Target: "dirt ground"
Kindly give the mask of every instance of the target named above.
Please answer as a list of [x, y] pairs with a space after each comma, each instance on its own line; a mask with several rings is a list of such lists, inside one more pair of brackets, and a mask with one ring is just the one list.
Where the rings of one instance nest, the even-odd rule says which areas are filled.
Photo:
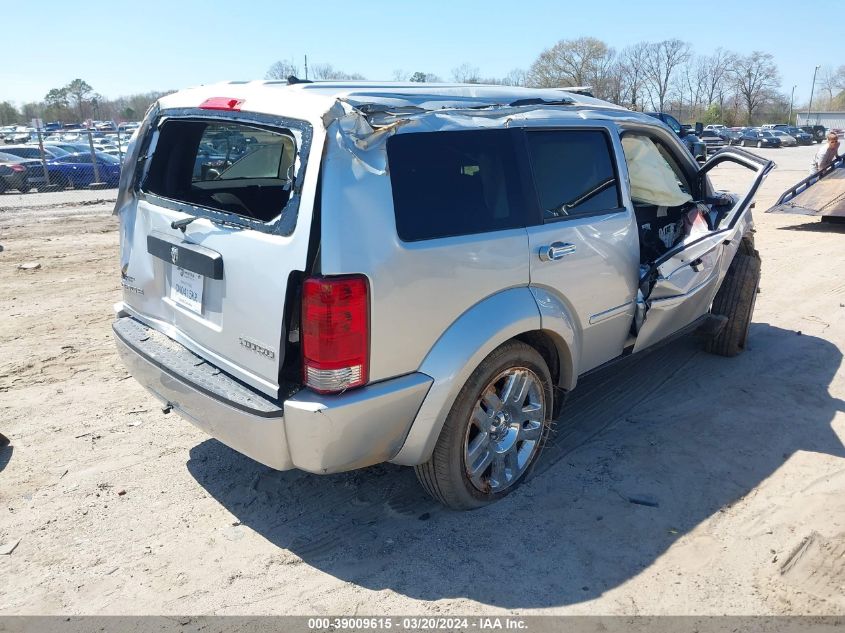
[[[763, 278], [747, 353], [731, 360], [705, 354], [691, 336], [638, 360], [582, 382], [563, 412], [557, 433], [533, 479], [503, 502], [472, 513], [449, 513], [425, 498], [409, 469], [386, 465], [329, 477], [270, 470], [232, 451], [174, 415], [166, 415], [120, 365], [110, 336], [111, 306], [120, 298], [116, 220], [110, 214], [114, 191], [0, 196], [0, 428], [13, 442], [0, 452], [0, 605], [1, 614], [472, 614], [497, 612], [578, 614], [845, 614], [845, 376], [841, 365], [845, 339], [845, 230], [808, 217], [763, 214], [782, 189], [803, 176], [815, 147], [760, 151], [780, 163], [757, 196], [757, 243], [763, 257]], [[718, 177], [735, 186], [739, 174], [727, 170]], [[28, 261], [41, 268], [19, 270]]]

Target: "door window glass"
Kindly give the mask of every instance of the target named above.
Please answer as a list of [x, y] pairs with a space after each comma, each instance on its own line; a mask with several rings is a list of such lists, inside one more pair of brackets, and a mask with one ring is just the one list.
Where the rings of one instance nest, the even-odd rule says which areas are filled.
[[604, 132], [597, 130], [545, 130], [527, 132], [527, 138], [536, 188], [545, 221], [551, 221], [562, 218], [617, 210], [620, 206], [618, 181], [608, 138]]

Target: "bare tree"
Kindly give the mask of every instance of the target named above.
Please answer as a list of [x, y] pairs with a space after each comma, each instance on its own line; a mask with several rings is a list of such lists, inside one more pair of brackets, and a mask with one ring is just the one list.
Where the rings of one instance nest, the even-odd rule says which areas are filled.
[[401, 82], [405, 82], [409, 81], [411, 75], [412, 74], [402, 69], [394, 69], [392, 73], [392, 77], [393, 81]]
[[453, 81], [457, 83], [480, 83], [479, 71], [478, 67], [473, 66], [466, 62], [451, 70]]
[[659, 111], [663, 111], [669, 92], [672, 86], [676, 70], [690, 58], [690, 49], [688, 44], [678, 39], [670, 39], [648, 45], [645, 56], [645, 82], [652, 105]]
[[705, 80], [705, 97], [706, 105], [711, 105], [716, 102], [720, 95], [724, 93], [726, 85], [729, 81], [730, 77], [730, 68], [734, 65], [736, 54], [718, 47], [711, 56], [704, 58]]
[[265, 75], [265, 79], [272, 80], [285, 80], [292, 76], [299, 76], [299, 67], [295, 62], [287, 60], [279, 60], [272, 64]]
[[709, 68], [706, 58], [701, 56], [691, 56], [689, 60], [684, 64], [679, 83], [679, 93], [682, 109], [688, 98], [690, 118], [695, 118], [701, 110], [710, 103], [704, 103], [707, 90]]
[[531, 67], [529, 74], [529, 84], [536, 87], [557, 87], [590, 86], [603, 79], [607, 69], [613, 61], [614, 51], [602, 41], [591, 37], [584, 37], [572, 40], [561, 40], [552, 47], [543, 51]]
[[836, 94], [841, 90], [845, 89], [845, 65], [841, 66], [837, 69], [835, 69], [829, 65], [822, 67], [818, 80], [821, 89], [827, 93], [826, 103], [822, 103], [821, 107], [827, 109], [831, 108]]
[[623, 96], [617, 103], [627, 106], [635, 110], [642, 109], [642, 99], [645, 88], [646, 60], [649, 44], [641, 42], [627, 47], [620, 52], [618, 71]]
[[324, 81], [329, 80], [363, 80], [366, 78], [359, 73], [348, 73], [334, 68], [330, 63], [324, 63], [320, 64], [314, 64], [311, 68], [311, 77], [315, 80], [320, 80]]
[[529, 74], [525, 69], [514, 68], [501, 80], [501, 84], [509, 86], [526, 86], [528, 81]]
[[740, 56], [735, 59], [731, 69], [731, 73], [737, 93], [741, 98], [745, 107], [748, 123], [751, 124], [755, 112], [758, 108], [780, 85], [780, 76], [771, 54], [755, 51], [747, 56]]

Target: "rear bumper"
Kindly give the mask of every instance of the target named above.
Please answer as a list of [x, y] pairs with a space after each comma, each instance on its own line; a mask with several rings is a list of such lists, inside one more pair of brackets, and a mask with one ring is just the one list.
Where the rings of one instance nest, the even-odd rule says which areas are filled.
[[275, 469], [284, 470], [295, 468], [317, 473], [340, 472], [387, 461], [399, 452], [432, 382], [428, 375], [416, 373], [370, 385], [338, 395], [320, 395], [303, 388], [283, 402], [271, 399], [220, 371], [174, 341], [129, 316], [119, 316], [113, 325], [118, 352], [132, 376], [156, 397], [193, 424], [233, 449]]

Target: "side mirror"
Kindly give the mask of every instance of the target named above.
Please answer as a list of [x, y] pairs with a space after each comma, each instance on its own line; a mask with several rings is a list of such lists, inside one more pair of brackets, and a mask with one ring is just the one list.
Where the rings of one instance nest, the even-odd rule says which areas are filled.
[[695, 125], [695, 133], [700, 136], [703, 131], [704, 127], [702, 123], [700, 122], [696, 122]]

